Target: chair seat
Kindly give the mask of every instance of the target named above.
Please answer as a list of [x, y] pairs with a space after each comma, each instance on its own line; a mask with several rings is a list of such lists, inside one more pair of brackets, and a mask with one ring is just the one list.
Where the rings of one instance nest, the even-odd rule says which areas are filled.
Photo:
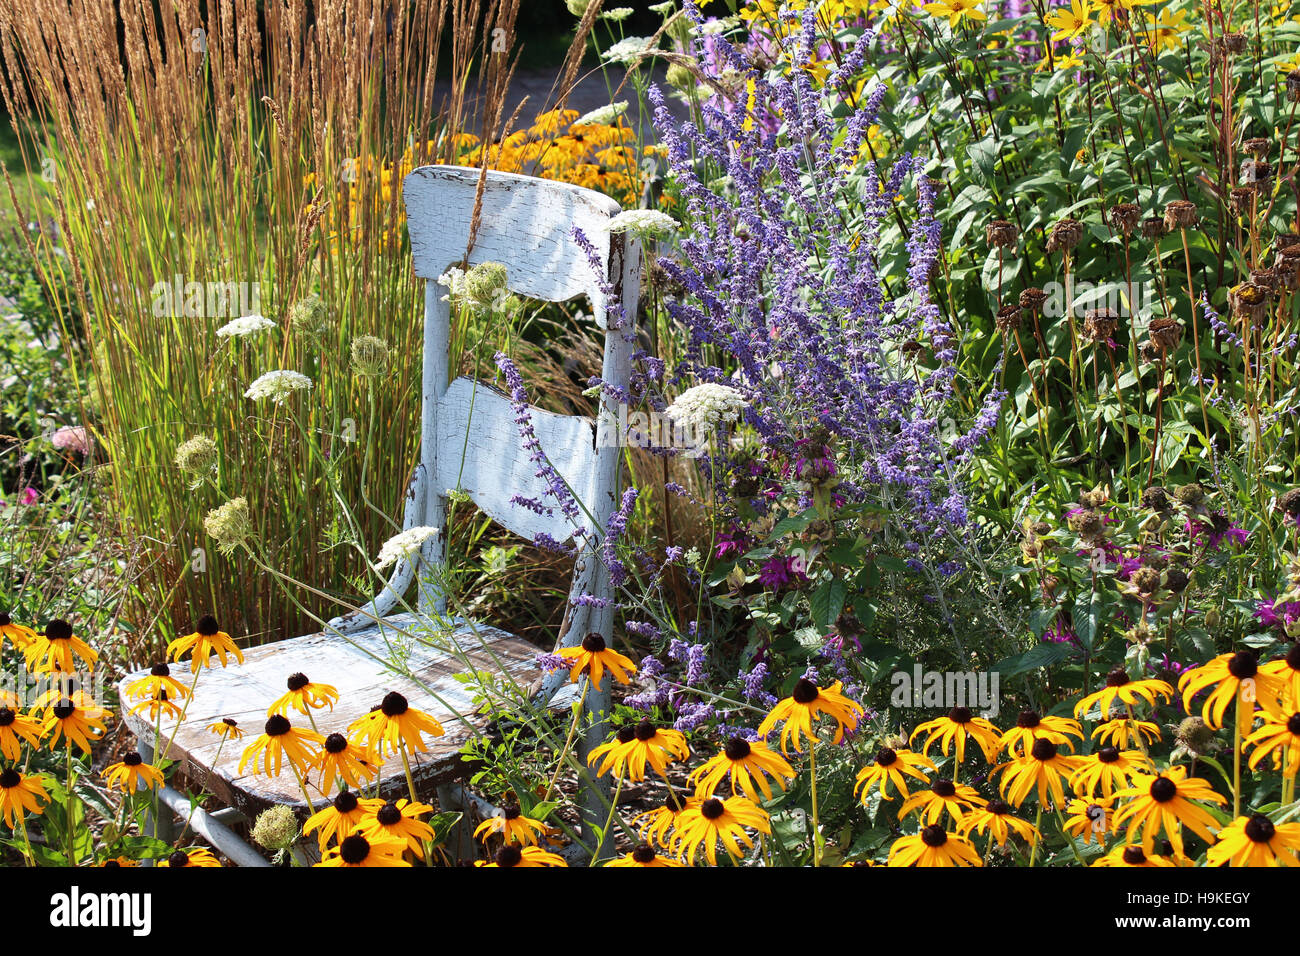
[[[412, 754], [411, 769], [422, 799], [432, 799], [432, 787], [461, 776], [460, 748], [486, 721], [474, 713], [474, 687], [455, 678], [469, 669], [510, 676], [524, 689], [537, 678], [536, 647], [500, 629], [454, 621], [451, 633], [414, 613], [386, 617], [385, 623], [344, 636], [321, 632], [246, 650], [244, 663], [204, 669], [167, 757], [178, 764], [178, 776], [249, 816], [280, 803], [303, 813], [308, 807], [288, 765], [277, 778], [236, 771], [244, 751], [263, 731], [269, 706], [286, 692], [288, 676], [301, 671], [313, 682], [333, 685], [341, 695], [332, 712], [327, 708], [312, 712], [319, 733], [344, 732], [354, 720], [371, 710], [390, 690], [403, 694], [412, 706], [429, 713], [443, 725], [445, 736], [425, 739], [428, 751]], [[408, 790], [400, 755], [390, 755], [382, 767], [380, 794], [400, 796]], [[157, 731], [147, 714], [132, 714], [123, 708], [128, 727], [148, 745]], [[232, 718], [247, 736], [222, 742], [207, 727], [225, 718]], [[320, 793], [314, 774], [306, 786], [316, 810], [334, 796]], [[415, 680], [397, 675], [381, 662], [404, 657]], [[163, 718], [158, 752], [170, 741], [177, 722]], [[191, 678], [187, 662], [172, 666], [173, 677], [187, 686]], [[295, 728], [311, 728], [308, 718], [291, 708], [286, 713]], [[124, 703], [123, 686], [149, 672], [130, 674], [118, 685]]]

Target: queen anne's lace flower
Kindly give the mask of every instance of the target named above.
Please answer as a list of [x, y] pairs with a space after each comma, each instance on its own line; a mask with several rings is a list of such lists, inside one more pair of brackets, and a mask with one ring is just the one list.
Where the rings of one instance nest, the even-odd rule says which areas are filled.
[[653, 38], [645, 37], [627, 37], [609, 47], [601, 56], [611, 63], [629, 64], [633, 63], [648, 53], [654, 44]]
[[673, 217], [656, 210], [633, 209], [618, 214], [607, 221], [604, 226], [605, 231], [612, 233], [631, 232], [641, 238], [654, 238], [671, 235], [678, 229], [679, 224]]
[[574, 121], [570, 126], [597, 125], [612, 125], [616, 119], [625, 113], [629, 105], [628, 101], [624, 100], [598, 108], [583, 115]]
[[208, 512], [204, 522], [205, 531], [216, 540], [218, 548], [223, 554], [230, 554], [254, 535], [254, 531], [247, 499], [241, 495]]
[[237, 318], [218, 329], [215, 334], [221, 338], [244, 337], [255, 335], [267, 329], [274, 328], [276, 323], [259, 314], [251, 314]]
[[666, 415], [676, 423], [681, 423], [697, 434], [709, 434], [716, 430], [719, 424], [735, 422], [747, 403], [742, 393], [731, 387], [714, 383], [705, 383], [691, 388], [681, 394], [666, 410]]
[[382, 545], [377, 560], [377, 568], [384, 569], [394, 564], [399, 560], [407, 558], [420, 550], [424, 542], [441, 534], [439, 528], [426, 526], [418, 526], [403, 531], [389, 539]]
[[252, 383], [245, 393], [245, 397], [255, 400], [270, 399], [277, 404], [282, 404], [295, 390], [308, 390], [312, 388], [312, 380], [298, 372], [287, 370], [277, 370], [263, 374]]

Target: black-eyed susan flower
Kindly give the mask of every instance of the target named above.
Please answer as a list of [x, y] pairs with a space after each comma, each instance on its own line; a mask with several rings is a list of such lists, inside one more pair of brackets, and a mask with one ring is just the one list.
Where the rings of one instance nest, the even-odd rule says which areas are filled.
[[215, 735], [224, 739], [239, 739], [245, 736], [245, 732], [238, 728], [238, 722], [231, 718], [222, 718], [221, 720], [207, 726], [207, 730]]
[[766, 778], [769, 774], [781, 789], [785, 789], [785, 780], [795, 779], [796, 773], [787, 761], [761, 741], [749, 742], [740, 737], [732, 737], [725, 744], [722, 751], [695, 770], [688, 779], [696, 782], [696, 795], [702, 798], [711, 797], [724, 778], [729, 778], [733, 794], [741, 793], [757, 801], [761, 792], [763, 799], [771, 799], [773, 795], [771, 787]]
[[313, 766], [320, 774], [319, 790], [327, 795], [333, 788], [336, 777], [351, 787], [360, 787], [363, 781], [372, 780], [379, 772], [379, 767], [369, 759], [370, 754], [349, 741], [341, 733], [331, 733], [325, 737], [321, 751], [317, 755]]
[[882, 799], [893, 800], [888, 791], [890, 784], [905, 798], [911, 795], [904, 774], [926, 783], [928, 778], [921, 767], [927, 767], [930, 772], [936, 772], [936, 766], [927, 756], [899, 748], [883, 747], [877, 753], [872, 763], [861, 770], [856, 776], [855, 791], [865, 805], [873, 787], [879, 787]]
[[712, 796], [683, 811], [678, 818], [672, 847], [686, 861], [693, 860], [698, 850], [702, 847], [710, 864], [716, 865], [716, 845], [720, 840], [734, 860], [745, 856], [740, 843], [751, 849], [754, 844], [744, 828], [748, 827], [765, 834], [770, 834], [769, 814], [745, 797], [734, 797], [724, 800]]
[[1165, 857], [1149, 853], [1142, 845], [1121, 845], [1115, 847], [1109, 852], [1097, 858], [1091, 865], [1095, 867], [1172, 867], [1176, 865], [1173, 861]]
[[132, 793], [142, 789], [153, 789], [164, 784], [163, 774], [155, 767], [146, 763], [138, 752], [132, 751], [125, 754], [122, 760], [105, 768], [103, 776], [108, 789], [120, 789], [124, 792]]
[[1202, 690], [1211, 687], [1215, 688], [1204, 701], [1202, 717], [1212, 730], [1222, 728], [1224, 712], [1230, 704], [1237, 701], [1237, 726], [1242, 735], [1248, 734], [1254, 719], [1254, 705], [1257, 701], [1269, 714], [1277, 714], [1278, 701], [1284, 686], [1281, 678], [1261, 672], [1253, 652], [1245, 650], [1219, 656], [1202, 666], [1187, 672], [1178, 680], [1184, 706], [1190, 713], [1192, 698]]
[[313, 709], [328, 707], [332, 712], [334, 704], [339, 698], [339, 691], [332, 685], [311, 682], [303, 673], [294, 673], [287, 680], [288, 692], [276, 700], [268, 710], [268, 716], [279, 714], [287, 716], [287, 710], [291, 707], [306, 716]]
[[325, 739], [316, 731], [294, 728], [283, 715], [274, 715], [267, 720], [263, 732], [244, 751], [238, 766], [238, 772], [243, 773], [246, 766], [251, 762], [254, 773], [264, 773], [268, 776], [280, 776], [283, 759], [287, 755], [291, 765], [298, 775], [302, 775], [315, 762], [316, 754], [313, 745], [322, 745]]
[[928, 734], [920, 751], [927, 755], [930, 748], [937, 740], [942, 754], [947, 755], [955, 749], [957, 763], [964, 762], [967, 738], [973, 739], [980, 747], [987, 761], [993, 763], [1000, 748], [1000, 731], [986, 719], [974, 716], [967, 707], [953, 707], [947, 715], [921, 724], [912, 732], [911, 740], [922, 734]]
[[1081, 796], [1092, 797], [1099, 788], [1107, 799], [1111, 797], [1115, 789], [1128, 786], [1133, 772], [1150, 772], [1150, 760], [1140, 751], [1122, 751], [1112, 746], [1105, 746], [1089, 756], [1077, 758], [1080, 762], [1070, 779], [1070, 786]]
[[811, 745], [817, 740], [812, 724], [813, 719], [821, 715], [831, 718], [836, 724], [834, 739], [835, 744], [842, 742], [845, 730], [855, 730], [859, 717], [864, 713], [863, 706], [841, 694], [841, 682], [835, 681], [830, 687], [822, 688], [805, 678], [800, 678], [789, 697], [778, 702], [756, 729], [759, 736], [764, 737], [771, 733], [778, 723], [784, 721], [780, 738], [781, 752], [788, 754], [791, 742], [796, 750], [802, 750], [801, 739], [806, 737]]
[[1034, 825], [1013, 815], [1011, 806], [1001, 799], [993, 799], [983, 806], [971, 809], [957, 822], [957, 831], [960, 835], [969, 839], [972, 832], [982, 835], [988, 833], [999, 846], [1004, 846], [1011, 833], [1014, 832], [1031, 845], [1038, 839], [1039, 835]]
[[983, 805], [986, 801], [972, 788], [945, 778], [935, 780], [928, 789], [917, 791], [906, 799], [898, 811], [900, 820], [917, 809], [927, 824], [939, 823], [945, 810], [954, 822], [960, 822], [966, 810]]
[[1131, 679], [1124, 668], [1118, 667], [1107, 673], [1105, 687], [1082, 698], [1075, 706], [1074, 713], [1076, 718], [1081, 717], [1090, 711], [1095, 704], [1103, 715], [1109, 714], [1112, 704], [1117, 702], [1130, 707], [1141, 701], [1155, 707], [1157, 697], [1162, 697], [1167, 701], [1172, 699], [1175, 690], [1167, 682], [1155, 679]]
[[23, 774], [11, 767], [0, 772], [0, 813], [10, 830], [17, 830], [27, 814], [38, 815], [44, 811], [43, 803], [48, 803], [50, 797], [37, 777]]
[[1276, 824], [1261, 813], [1238, 818], [1218, 833], [1218, 842], [1209, 848], [1206, 858], [1211, 866], [1258, 867], [1282, 866], [1293, 867], [1300, 866], [1300, 857], [1296, 856], [1300, 848], [1300, 822]]
[[1126, 717], [1116, 717], [1098, 725], [1092, 732], [1091, 737], [1100, 743], [1111, 746], [1122, 751], [1134, 746], [1140, 746], [1162, 739], [1159, 727], [1154, 723], [1149, 721], [1133, 720]]
[[66, 621], [56, 619], [49, 622], [43, 634], [36, 635], [23, 649], [26, 665], [32, 673], [45, 673], [59, 671], [70, 674], [76, 670], [76, 658], [80, 658], [89, 668], [93, 668], [99, 655], [74, 634], [72, 626]]
[[1050, 801], [1059, 806], [1065, 803], [1066, 799], [1062, 781], [1067, 781], [1079, 765], [1079, 758], [1061, 754], [1056, 744], [1045, 738], [1039, 738], [1032, 745], [1027, 756], [999, 766], [994, 770], [1003, 772], [999, 792], [1014, 806], [1019, 807], [1036, 787], [1039, 804], [1044, 806]]
[[222, 868], [222, 863], [205, 847], [191, 847], [176, 850], [164, 860], [158, 862], [157, 866], [166, 867]]
[[644, 843], [639, 845], [625, 855], [606, 864], [611, 867], [682, 867], [685, 865], [677, 860], [657, 854], [653, 847]]
[[1201, 778], [1189, 778], [1185, 767], [1173, 767], [1159, 775], [1135, 774], [1130, 787], [1115, 792], [1116, 800], [1128, 800], [1113, 816], [1116, 831], [1127, 826], [1126, 839], [1131, 842], [1136, 831], [1141, 831], [1143, 849], [1149, 854], [1153, 851], [1155, 837], [1162, 827], [1177, 854], [1184, 854], [1181, 825], [1185, 825], [1207, 842], [1213, 842], [1211, 829], [1220, 826], [1215, 818], [1193, 800], [1206, 800], [1222, 804], [1228, 802]]
[[132, 713], [146, 715], [150, 721], [156, 723], [163, 717], [180, 722], [184, 715], [184, 710], [174, 701], [170, 698], [166, 690], [159, 690], [156, 694], [134, 705], [131, 709]]
[[603, 760], [596, 774], [602, 775], [612, 768], [616, 777], [626, 776], [631, 780], [638, 781], [645, 779], [645, 767], [647, 763], [662, 777], [666, 775], [667, 764], [674, 759], [686, 760], [689, 756], [689, 748], [682, 733], [671, 729], [657, 728], [649, 721], [643, 720], [628, 733], [626, 729], [620, 729], [614, 740], [593, 749], [588, 757], [588, 765], [594, 765], [597, 760]]
[[923, 828], [918, 834], [902, 837], [892, 845], [886, 866], [895, 867], [932, 867], [983, 866], [982, 862], [973, 845], [958, 834], [946, 832], [942, 825], [933, 824]]
[[1292, 642], [1285, 657], [1260, 665], [1261, 672], [1279, 681], [1282, 691], [1282, 697], [1293, 702], [1300, 702], [1300, 641]]
[[1065, 830], [1070, 834], [1083, 840], [1085, 844], [1094, 842], [1102, 846], [1105, 841], [1105, 835], [1110, 831], [1112, 823], [1112, 812], [1109, 800], [1099, 800], [1075, 798], [1070, 801], [1065, 809]]
[[369, 840], [380, 839], [399, 839], [404, 841], [407, 848], [422, 860], [425, 856], [424, 841], [433, 839], [434, 833], [432, 827], [420, 820], [419, 816], [434, 811], [432, 806], [403, 799], [386, 802], [364, 818], [356, 831]]
[[497, 850], [491, 861], [480, 860], [474, 862], [476, 867], [499, 868], [534, 867], [568, 867], [564, 858], [554, 853], [544, 850], [537, 846], [521, 846], [517, 844], [506, 844]]
[[411, 752], [427, 751], [422, 735], [442, 736], [444, 731], [440, 723], [430, 715], [411, 706], [404, 696], [396, 692], [388, 692], [379, 706], [356, 720], [349, 727], [349, 732], [357, 742], [381, 758], [385, 754], [385, 745], [394, 753], [403, 748]]
[[1291, 776], [1300, 771], [1300, 710], [1287, 715], [1275, 716], [1266, 714], [1260, 727], [1255, 730], [1242, 742], [1255, 748], [1248, 761], [1250, 768], [1255, 769], [1267, 756], [1272, 755], [1275, 768], [1280, 766], [1284, 775]]
[[666, 850], [671, 844], [670, 835], [674, 832], [681, 815], [686, 809], [698, 807], [702, 800], [697, 797], [680, 793], [670, 788], [662, 805], [643, 812], [633, 817], [631, 823], [638, 831], [642, 838]]
[[224, 669], [231, 658], [242, 664], [244, 660], [242, 652], [228, 633], [220, 630], [216, 618], [211, 615], [203, 615], [197, 623], [195, 632], [176, 639], [170, 642], [167, 649], [167, 656], [174, 661], [178, 661], [188, 652], [191, 656], [191, 672], [196, 673], [203, 667], [208, 665], [212, 656], [217, 654]]
[[377, 838], [369, 839], [355, 832], [343, 839], [338, 846], [327, 849], [321, 862], [315, 865], [321, 867], [407, 867], [411, 864], [402, 858], [405, 846], [403, 841], [386, 838]]
[[385, 803], [378, 799], [359, 798], [353, 791], [343, 791], [338, 794], [331, 803], [308, 818], [303, 825], [303, 836], [316, 832], [319, 846], [322, 852], [333, 838], [340, 842], [352, 833], [368, 815], [372, 814]]
[[37, 637], [36, 632], [28, 627], [14, 623], [8, 612], [0, 612], [0, 644], [7, 638], [19, 652], [23, 652]]
[[131, 682], [125, 689], [127, 696], [134, 700], [145, 700], [157, 697], [161, 693], [165, 694], [165, 699], [174, 700], [182, 700], [189, 696], [189, 689], [170, 676], [170, 669], [166, 663], [160, 663], [153, 666], [148, 675]]
[[630, 675], [636, 672], [636, 666], [631, 660], [607, 647], [606, 641], [601, 634], [592, 632], [588, 634], [578, 646], [561, 649], [558, 655], [573, 662], [570, 672], [570, 681], [577, 681], [584, 673], [589, 675], [593, 686], [599, 689], [604, 671], [608, 669], [620, 684], [630, 684]]
[[538, 845], [540, 835], [546, 834], [548, 828], [545, 824], [523, 815], [519, 806], [512, 804], [503, 807], [496, 813], [484, 820], [474, 831], [474, 836], [486, 842], [492, 836], [500, 834], [506, 844], [514, 842], [525, 845]]
[[1000, 743], [1012, 757], [1024, 757], [1037, 739], [1047, 739], [1058, 746], [1073, 750], [1073, 744], [1069, 738], [1083, 739], [1083, 732], [1079, 723], [1069, 718], [1050, 716], [1043, 717], [1033, 710], [1024, 710], [1018, 716], [1016, 725], [1001, 734]]
[[109, 711], [99, 707], [84, 691], [76, 690], [47, 704], [42, 725], [42, 738], [48, 738], [48, 746], [53, 750], [62, 736], [76, 744], [83, 752], [90, 753], [92, 742], [106, 732], [104, 721]]
[[103, 868], [120, 868], [139, 867], [139, 862], [123, 856], [117, 856], [117, 857], [106, 859], [99, 866]]
[[21, 754], [21, 746], [23, 741], [34, 747], [38, 745], [42, 731], [40, 723], [6, 706], [0, 706], [0, 754], [10, 761], [19, 761]]

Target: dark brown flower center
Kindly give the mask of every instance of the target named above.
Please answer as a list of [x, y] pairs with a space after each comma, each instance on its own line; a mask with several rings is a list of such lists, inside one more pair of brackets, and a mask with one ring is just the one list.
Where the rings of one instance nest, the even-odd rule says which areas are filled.
[[793, 700], [798, 703], [804, 705], [809, 704], [818, 698], [820, 692], [817, 685], [805, 678], [800, 678], [793, 690], [791, 695]]
[[266, 735], [273, 737], [280, 736], [288, 733], [291, 729], [291, 725], [288, 719], [281, 715], [276, 714], [269, 718], [264, 727]]
[[684, 798], [674, 790], [670, 788], [666, 794], [663, 806], [671, 813], [675, 814], [681, 811], [685, 806]]
[[1123, 852], [1123, 859], [1125, 863], [1132, 865], [1138, 865], [1146, 862], [1146, 858], [1145, 854], [1140, 846], [1131, 846], [1125, 848]]
[[0, 788], [9, 789], [18, 786], [21, 781], [21, 777], [19, 773], [11, 768], [7, 768], [0, 773]]
[[654, 738], [657, 732], [657, 728], [653, 724], [648, 721], [642, 721], [636, 726], [635, 735], [638, 740], [642, 742], [646, 742]]
[[183, 850], [177, 850], [168, 857], [168, 862], [170, 867], [184, 867], [189, 865], [189, 856], [187, 852]]
[[1249, 651], [1242, 651], [1233, 655], [1226, 665], [1231, 675], [1239, 680], [1253, 678], [1258, 670], [1258, 664], [1255, 655]]
[[1113, 746], [1107, 746], [1102, 748], [1098, 752], [1098, 760], [1104, 763], [1112, 763], [1117, 761], [1121, 758], [1118, 749]]
[[517, 805], [511, 804], [503, 807], [502, 810], [502, 817], [506, 820], [514, 820], [521, 816], [521, 808]]
[[1296, 712], [1289, 717], [1286, 725], [1288, 732], [1294, 735], [1300, 736], [1300, 712]]
[[232, 728], [236, 728], [238, 726], [238, 722], [231, 718], [223, 718], [221, 722]]
[[125, 754], [122, 761], [127, 766], [140, 766], [143, 762], [142, 756], [137, 752], [132, 751]]
[[196, 632], [203, 636], [215, 636], [220, 631], [216, 618], [211, 615], [204, 615], [198, 621], [196, 627]]
[[749, 743], [741, 738], [737, 737], [731, 737], [724, 746], [724, 752], [727, 758], [732, 761], [739, 761], [743, 760], [749, 756], [751, 752], [751, 748]]
[[1111, 687], [1118, 687], [1126, 685], [1130, 679], [1126, 671], [1122, 668], [1115, 668], [1108, 673], [1106, 679], [1106, 686]]
[[170, 676], [170, 671], [169, 666], [165, 663], [159, 663], [152, 666], [150, 672], [151, 676], [160, 677]]
[[639, 863], [646, 864], [654, 861], [656, 857], [656, 852], [647, 844], [640, 844], [632, 852], [632, 859]]
[[0, 727], [12, 725], [16, 720], [17, 715], [14, 711], [6, 707], [0, 707]]
[[882, 748], [876, 756], [875, 761], [878, 766], [887, 767], [895, 763], [898, 759], [896, 751], [890, 748]]
[[622, 744], [629, 743], [636, 738], [636, 727], [632, 725], [626, 725], [618, 729], [616, 736], [617, 741]]
[[942, 778], [935, 781], [932, 786], [932, 792], [939, 797], [948, 798], [953, 797], [956, 793], [956, 787], [952, 780]]
[[8, 626], [13, 622], [9, 614], [5, 612], [0, 612], [0, 627]]
[[986, 807], [987, 812], [997, 815], [1002, 815], [1010, 813], [1012, 809], [1009, 804], [1002, 800], [998, 799], [994, 799], [989, 802]]
[[1038, 727], [1041, 722], [1040, 716], [1035, 712], [1031, 710], [1025, 710], [1020, 713], [1017, 720], [1017, 726], [1026, 729], [1030, 729]]
[[505, 845], [496, 852], [495, 861], [498, 867], [516, 867], [522, 860], [522, 852], [519, 847], [512, 845]]
[[384, 697], [380, 706], [383, 713], [389, 717], [395, 717], [406, 713], [409, 708], [408, 700], [398, 692], [390, 692]]
[[291, 675], [287, 680], [287, 686], [289, 691], [298, 691], [308, 685], [309, 681], [305, 674], [299, 672]]
[[1268, 843], [1273, 837], [1275, 833], [1275, 825], [1266, 817], [1260, 814], [1256, 814], [1245, 824], [1244, 833], [1253, 841], [1259, 843]]
[[104, 863], [104, 868], [121, 868], [121, 863], [116, 860], [109, 860]]
[[971, 710], [965, 707], [953, 707], [948, 714], [948, 718], [951, 722], [962, 724], [969, 723], [972, 718]]
[[701, 813], [706, 819], [715, 820], [721, 817], [725, 811], [725, 806], [722, 801], [716, 798], [709, 798], [702, 803], [701, 808]]
[[335, 798], [333, 802], [333, 806], [336, 811], [342, 814], [348, 814], [354, 811], [359, 805], [359, 800], [355, 793], [348, 791], [342, 791]]
[[69, 640], [73, 635], [73, 629], [69, 623], [61, 619], [57, 619], [49, 622], [44, 633], [48, 640]]
[[1036, 759], [1043, 762], [1049, 761], [1053, 759], [1057, 756], [1058, 749], [1056, 744], [1045, 738], [1039, 738], [1035, 740], [1031, 749], [1031, 755]]
[[348, 743], [346, 737], [339, 733], [331, 733], [326, 738], [324, 746], [326, 751], [331, 754], [339, 754], [346, 750]]
[[1156, 802], [1165, 803], [1171, 801], [1177, 796], [1178, 788], [1174, 781], [1167, 777], [1159, 776], [1150, 786], [1150, 795]]
[[932, 824], [924, 828], [920, 833], [922, 840], [927, 846], [935, 848], [942, 846], [947, 842], [947, 834], [942, 826], [938, 824]]
[[345, 863], [354, 865], [363, 862], [368, 856], [370, 852], [370, 844], [366, 839], [358, 834], [352, 834], [343, 840], [340, 846], [340, 856]]
[[380, 824], [387, 826], [393, 825], [401, 821], [402, 817], [402, 813], [393, 801], [389, 801], [377, 811], [376, 818]]
[[606, 642], [601, 634], [593, 632], [585, 636], [582, 642], [582, 648], [589, 653], [596, 654], [604, 651], [608, 648]]
[[1289, 668], [1294, 671], [1300, 671], [1300, 641], [1293, 643], [1287, 654], [1285, 659]]
[[65, 720], [72, 716], [76, 711], [76, 706], [71, 701], [64, 699], [52, 708], [53, 715], [59, 720]]

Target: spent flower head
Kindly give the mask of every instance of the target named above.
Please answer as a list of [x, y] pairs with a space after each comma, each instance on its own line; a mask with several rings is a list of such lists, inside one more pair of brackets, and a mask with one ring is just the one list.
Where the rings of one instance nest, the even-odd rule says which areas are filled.
[[204, 522], [204, 530], [217, 541], [218, 550], [225, 554], [230, 554], [255, 535], [247, 498], [240, 496], [208, 512]]

